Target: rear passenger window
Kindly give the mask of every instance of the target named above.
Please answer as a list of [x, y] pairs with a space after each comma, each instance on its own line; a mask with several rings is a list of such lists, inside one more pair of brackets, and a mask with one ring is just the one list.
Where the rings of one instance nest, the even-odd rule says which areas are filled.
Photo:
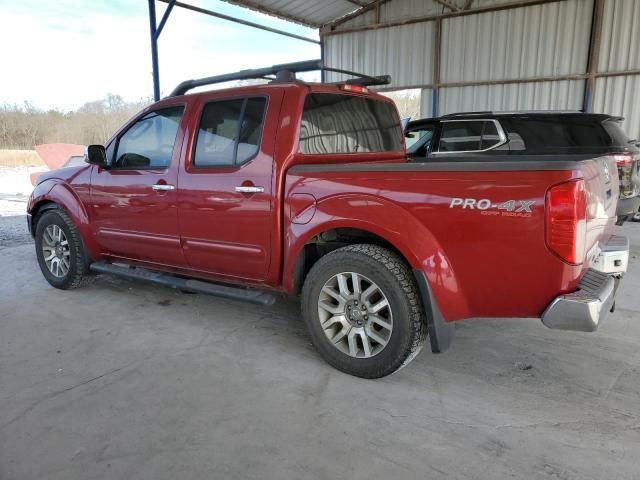
[[266, 98], [247, 98], [212, 102], [205, 105], [199, 127], [193, 163], [197, 167], [220, 166], [228, 166], [239, 165], [254, 157], [259, 148], [266, 102]]
[[501, 143], [501, 138], [496, 125], [493, 121], [475, 121], [447, 121], [443, 122], [439, 145], [439, 152], [469, 152], [485, 150], [496, 146]]

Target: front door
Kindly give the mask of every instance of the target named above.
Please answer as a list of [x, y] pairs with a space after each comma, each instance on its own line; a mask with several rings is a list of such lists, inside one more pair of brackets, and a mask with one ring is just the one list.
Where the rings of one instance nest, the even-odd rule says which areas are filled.
[[115, 139], [106, 151], [113, 164], [108, 169], [96, 167], [92, 174], [91, 197], [91, 223], [98, 241], [104, 253], [120, 257], [174, 266], [184, 266], [185, 262], [180, 243], [177, 218], [177, 172], [183, 135], [181, 125], [184, 107], [180, 105], [161, 109], [146, 113]]
[[198, 129], [190, 146], [186, 150], [185, 168], [179, 172], [179, 219], [182, 243], [186, 259], [193, 269], [218, 276], [257, 281], [267, 278], [271, 258], [272, 232], [275, 226], [273, 195], [273, 159], [279, 111], [282, 98], [282, 92], [274, 92], [264, 96], [224, 98], [215, 93], [201, 99]]

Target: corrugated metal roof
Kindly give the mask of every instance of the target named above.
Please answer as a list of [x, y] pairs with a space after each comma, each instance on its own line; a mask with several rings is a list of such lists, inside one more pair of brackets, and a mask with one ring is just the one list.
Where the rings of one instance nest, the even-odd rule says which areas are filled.
[[[393, 0], [380, 5], [380, 23], [403, 20], [448, 12], [452, 11], [442, 4], [432, 0]], [[336, 27], [336, 31], [342, 29], [365, 26], [375, 23], [376, 13], [374, 9], [345, 22]], [[478, 8], [509, 3], [514, 0], [474, 0], [472, 8]], [[458, 4], [464, 3], [459, 1]]]
[[375, 3], [374, 0], [224, 0], [230, 3], [245, 7], [267, 14], [308, 26], [318, 28], [362, 8], [371, 3]]

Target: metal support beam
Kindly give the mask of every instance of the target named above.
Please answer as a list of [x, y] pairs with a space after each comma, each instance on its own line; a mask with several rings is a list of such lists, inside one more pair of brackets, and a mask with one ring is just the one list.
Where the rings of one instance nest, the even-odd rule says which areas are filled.
[[[323, 28], [320, 34], [325, 36], [335, 35], [380, 29], [426, 22], [449, 18], [492, 12], [559, 2], [568, 0], [519, 0], [506, 3], [455, 11], [412, 18], [368, 25], [364, 26], [340, 29], [335, 29], [336, 26], [353, 17], [346, 16], [332, 24], [328, 25], [329, 28]], [[354, 13], [359, 15], [368, 9], [374, 7], [376, 3], [372, 3], [370, 7], [366, 7]]]
[[586, 71], [587, 77], [585, 83], [585, 89], [583, 103], [583, 110], [586, 112], [593, 112], [593, 99], [595, 88], [597, 69], [600, 53], [602, 31], [604, 7], [604, 0], [595, 0], [593, 9], [589, 51]]
[[156, 9], [155, 0], [148, 0], [150, 32], [154, 100], [158, 101], [160, 97], [159, 65], [158, 54], [158, 40], [175, 5], [176, 6], [207, 15], [278, 34], [320, 45], [321, 49], [321, 55], [324, 55], [324, 46], [322, 42], [305, 37], [240, 19], [183, 3], [176, 0], [159, 0], [167, 5], [159, 24], [157, 24], [156, 17]]
[[436, 19], [434, 27], [434, 39], [433, 62], [433, 84], [434, 86], [432, 90], [432, 117], [437, 117], [439, 112], [439, 89], [438, 85], [440, 84], [440, 67], [441, 45], [441, 27], [442, 19]]
[[159, 67], [158, 52], [158, 39], [167, 21], [176, 2], [176, 0], [168, 0], [168, 5], [158, 26], [156, 19], [155, 0], [148, 0], [150, 31], [152, 65], [153, 88], [154, 92], [154, 100], [157, 101], [160, 99]]
[[458, 11], [462, 9], [448, 0], [435, 0], [436, 2], [453, 11]]
[[[321, 27], [321, 35], [325, 32], [331, 31], [335, 27], [339, 25], [349, 21], [370, 11], [375, 8], [379, 12], [379, 6], [386, 3], [392, 0], [376, 0], [378, 1], [373, 1], [361, 8]], [[378, 21], [375, 23], [379, 23], [379, 15], [377, 15]]]
[[298, 35], [274, 28], [269, 27], [256, 23], [240, 19], [229, 15], [223, 14], [185, 3], [173, 0], [158, 0], [162, 2], [167, 3], [175, 2], [175, 6], [217, 18], [248, 26], [291, 38], [320, 45], [320, 41], [309, 38], [304, 36]]
[[[377, 91], [385, 91], [403, 89], [425, 89], [479, 86], [507, 85], [513, 84], [536, 83], [575, 80], [585, 80], [590, 76], [584, 72], [579, 74], [517, 78], [513, 78], [498, 80], [459, 81], [455, 82], [442, 82], [438, 84], [431, 83], [425, 84], [402, 85], [400, 86], [376, 88]], [[599, 72], [595, 73], [595, 78], [605, 78], [625, 76], [633, 76], [640, 75], [640, 69], [632, 69], [628, 70], [604, 72]]]
[[[320, 50], [320, 57], [322, 65], [324, 65], [325, 59], [325, 43], [323, 39], [321, 37]], [[326, 71], [322, 69], [320, 72], [321, 78], [321, 82], [324, 83], [326, 79]]]
[[159, 73], [157, 39], [156, 17], [155, 4], [155, 0], [148, 0], [150, 31], [152, 65], [152, 69], [154, 98], [157, 102], [160, 98]]
[[156, 35], [155, 33], [156, 39], [157, 39], [161, 33], [164, 27], [175, 4], [175, 0], [173, 0], [169, 2], [161, 20], [156, 30]]

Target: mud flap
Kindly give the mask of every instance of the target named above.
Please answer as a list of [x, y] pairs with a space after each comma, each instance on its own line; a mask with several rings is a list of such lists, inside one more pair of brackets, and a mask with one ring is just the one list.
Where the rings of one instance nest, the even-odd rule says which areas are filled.
[[436, 302], [432, 294], [425, 276], [421, 270], [413, 269], [414, 275], [418, 284], [427, 320], [428, 332], [431, 348], [433, 353], [445, 353], [450, 347], [454, 333], [454, 326], [443, 319]]

